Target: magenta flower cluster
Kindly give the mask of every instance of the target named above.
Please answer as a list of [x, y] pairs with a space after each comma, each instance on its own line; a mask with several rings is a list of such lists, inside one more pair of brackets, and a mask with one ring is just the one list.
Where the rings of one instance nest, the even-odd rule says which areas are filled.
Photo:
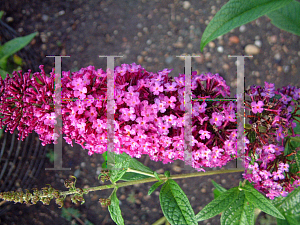
[[[253, 86], [245, 93], [251, 97], [251, 101], [246, 101], [246, 105], [251, 111], [249, 123], [252, 125], [252, 128], [247, 130], [246, 135], [250, 137], [250, 133], [255, 135], [256, 140], [248, 144], [248, 148], [245, 154], [245, 168], [250, 170], [248, 174], [245, 172], [243, 175], [245, 179], [255, 183], [254, 187], [271, 199], [280, 196], [286, 196], [296, 187], [300, 186], [300, 176], [291, 172], [290, 165], [297, 165], [290, 157], [298, 152], [296, 151], [289, 155], [284, 155], [284, 138], [288, 136], [288, 131], [291, 127], [293, 137], [300, 136], [294, 133], [294, 129], [297, 125], [293, 120], [300, 121], [296, 119], [299, 108], [298, 106], [300, 102], [300, 88], [288, 86], [275, 91], [274, 84], [265, 83], [265, 87]], [[279, 97], [279, 101], [275, 97], [275, 93]], [[296, 107], [292, 114], [292, 106]]]
[[[165, 69], [156, 73], [148, 72], [139, 65], [134, 64], [123, 64], [115, 68], [114, 73], [115, 84], [114, 88], [115, 106], [113, 110], [115, 118], [114, 122], [115, 142], [114, 150], [117, 154], [126, 153], [133, 157], [139, 158], [143, 154], [149, 155], [152, 160], [167, 163], [179, 159], [184, 161], [184, 121], [185, 109], [184, 105], [185, 75], [181, 74], [173, 79], [167, 75], [172, 71]], [[292, 87], [284, 88], [275, 92], [274, 85], [266, 82], [264, 89], [252, 86], [247, 92], [252, 101], [246, 101], [247, 108], [251, 113], [249, 122], [252, 126], [244, 139], [246, 146], [242, 153], [246, 155], [245, 162], [245, 168], [252, 171], [248, 174], [244, 173], [244, 177], [250, 181], [255, 182], [256, 188], [272, 199], [280, 195], [284, 196], [294, 188], [289, 184], [293, 181], [293, 186], [300, 186], [300, 180], [298, 175], [289, 172], [289, 160], [283, 153], [283, 141], [289, 127], [295, 127], [295, 113], [291, 113], [293, 104], [292, 97], [298, 104], [300, 100], [300, 89]], [[221, 167], [239, 156], [236, 150], [237, 134], [235, 113], [236, 109], [236, 103], [227, 101], [203, 101], [207, 99], [222, 99], [230, 95], [230, 89], [223, 78], [216, 74], [199, 74], [192, 72], [192, 138], [192, 157], [191, 166], [200, 171], [206, 171], [201, 167]], [[90, 155], [107, 151], [107, 89], [107, 73], [101, 69], [96, 70], [92, 65], [75, 72], [62, 72], [62, 119], [63, 123], [62, 132], [67, 143], [71, 145], [73, 140], [87, 150]], [[42, 66], [40, 66], [41, 72], [36, 72], [31, 76], [30, 71], [23, 76], [22, 71], [14, 72], [12, 78], [8, 77], [4, 80], [0, 79], [1, 86], [0, 91], [1, 100], [0, 109], [0, 126], [7, 124], [6, 131], [19, 129], [19, 139], [23, 139], [34, 130], [38, 134], [43, 145], [55, 143], [59, 134], [53, 132], [56, 121], [54, 110], [54, 70], [50, 73], [50, 77], [46, 76]], [[270, 99], [276, 94], [281, 96], [280, 100]], [[255, 141], [250, 141], [253, 134], [255, 134]], [[276, 144], [275, 139], [282, 144]]]

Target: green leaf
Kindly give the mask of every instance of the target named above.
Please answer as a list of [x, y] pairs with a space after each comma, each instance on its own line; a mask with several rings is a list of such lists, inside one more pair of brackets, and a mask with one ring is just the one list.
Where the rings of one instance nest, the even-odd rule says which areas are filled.
[[160, 202], [163, 213], [166, 218], [170, 224], [175, 225], [186, 225], [191, 224], [193, 225], [198, 224], [197, 223], [194, 212], [187, 197], [183, 191], [180, 187], [174, 180], [170, 179], [166, 181], [166, 182], [161, 189], [159, 197]]
[[238, 197], [239, 191], [238, 187], [234, 187], [221, 194], [221, 195], [212, 201], [201, 210], [196, 216], [197, 221], [202, 221], [213, 217], [217, 215], [227, 209], [236, 198]]
[[245, 193], [244, 191], [240, 191], [236, 200], [234, 200], [230, 206], [222, 213], [221, 218], [221, 225], [253, 225], [254, 223], [254, 207], [252, 203], [250, 203], [246, 200]]
[[4, 11], [0, 11], [0, 21], [4, 13]]
[[154, 173], [155, 178], [160, 181], [162, 181], [159, 177], [156, 171]]
[[122, 216], [121, 211], [119, 204], [119, 201], [116, 194], [117, 189], [114, 189], [113, 193], [112, 194], [110, 200], [111, 198], [111, 203], [108, 207], [109, 212], [112, 219], [117, 225], [124, 225], [124, 220]]
[[144, 179], [149, 178], [151, 177], [146, 175], [140, 174], [139, 174], [132, 172], [126, 172], [122, 177], [120, 180], [125, 181], [131, 181]]
[[281, 29], [297, 35], [300, 35], [300, 3], [296, 1], [293, 1], [286, 6], [266, 14], [271, 19], [271, 23], [277, 27]]
[[133, 160], [131, 160], [129, 168], [143, 172], [153, 174], [153, 171], [148, 167], [144, 165], [140, 162], [137, 160], [133, 158], [131, 159]]
[[10, 57], [8, 56], [12, 55], [20, 50], [30, 43], [31, 40], [36, 36], [38, 32], [36, 32], [29, 35], [22, 37], [15, 38], [5, 43], [4, 45], [0, 46], [0, 59]]
[[277, 222], [277, 225], [290, 225], [287, 220], [283, 220], [278, 218], [276, 218]]
[[297, 221], [300, 221], [300, 187], [296, 188], [293, 191], [286, 196], [288, 197], [281, 197], [281, 196], [275, 199], [274, 200], [272, 203], [284, 216], [287, 219], [284, 222], [279, 220], [283, 225], [286, 224], [290, 225], [299, 224]]
[[[126, 172], [126, 171], [129, 167], [131, 159], [131, 157], [125, 153], [118, 155], [114, 153], [109, 153], [108, 156], [108, 158], [113, 157], [114, 154], [114, 158], [115, 162], [114, 165], [112, 169], [110, 169], [110, 179], [112, 183], [114, 183], [121, 179], [122, 177]], [[108, 161], [110, 161], [109, 159]], [[112, 162], [112, 159], [111, 160]]]
[[290, 137], [290, 139], [291, 141], [300, 142], [300, 137], [298, 136], [294, 136], [296, 137]]
[[293, 1], [291, 0], [250, 0], [246, 1], [242, 0], [230, 0], [221, 8], [210, 22], [206, 28], [202, 36], [200, 48], [202, 52], [204, 47], [211, 41], [235, 28], [252, 21], [270, 12], [278, 9]]
[[[153, 174], [153, 171], [148, 167], [144, 165], [136, 159], [132, 158], [130, 162], [129, 168], [132, 169], [143, 172], [151, 174]], [[138, 180], [152, 177], [153, 176], [149, 176], [136, 173], [132, 172], [126, 172], [120, 180], [127, 181]]]
[[223, 193], [227, 191], [228, 190], [224, 188], [218, 184], [214, 181], [212, 180], [213, 185], [217, 188], [213, 190], [214, 196], [215, 199], [221, 195]]
[[155, 183], [151, 186], [151, 187], [148, 192], [148, 195], [151, 195], [160, 185], [164, 183], [164, 181], [160, 181]]
[[218, 184], [217, 184], [213, 179], [212, 182], [216, 189], [220, 191], [222, 193], [227, 191], [227, 189], [226, 189], [220, 185]]
[[284, 219], [285, 219], [283, 215], [278, 210], [268, 199], [254, 188], [248, 185], [245, 185], [242, 189], [246, 190], [245, 191], [245, 195], [247, 200], [252, 203], [255, 207], [260, 209], [266, 213], [277, 218]]
[[72, 217], [73, 216], [79, 218], [81, 215], [78, 209], [70, 208], [67, 209], [63, 207], [62, 209], [61, 216], [66, 219], [66, 220], [71, 221]]

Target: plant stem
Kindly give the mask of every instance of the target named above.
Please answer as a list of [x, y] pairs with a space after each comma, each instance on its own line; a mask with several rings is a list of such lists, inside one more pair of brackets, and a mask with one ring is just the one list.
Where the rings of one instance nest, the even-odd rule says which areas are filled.
[[[139, 180], [124, 182], [113, 184], [106, 185], [88, 188], [84, 188], [82, 192], [87, 193], [94, 191], [104, 190], [106, 189], [117, 188], [134, 185], [135, 184], [145, 183], [154, 182], [158, 180], [154, 177], [155, 178], [148, 178]], [[237, 169], [233, 170], [223, 170], [215, 171], [201, 172], [182, 174], [174, 175], [169, 177], [169, 179], [177, 179], [186, 178], [197, 177], [214, 175], [219, 174], [232, 173], [239, 172], [243, 172], [246, 170], [244, 169]], [[78, 193], [75, 189], [74, 191], [70, 191], [60, 192], [60, 195], [64, 195], [64, 196]], [[163, 175], [159, 175], [159, 177], [163, 180], [167, 180], [168, 178]], [[44, 195], [46, 196], [39, 196], [42, 197], [48, 197], [48, 195]]]

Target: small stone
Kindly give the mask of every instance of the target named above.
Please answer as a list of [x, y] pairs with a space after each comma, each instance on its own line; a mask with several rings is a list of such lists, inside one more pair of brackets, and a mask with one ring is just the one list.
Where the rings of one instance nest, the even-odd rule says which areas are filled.
[[141, 23], [138, 23], [137, 26], [138, 29], [141, 29], [143, 27]]
[[224, 70], [228, 70], [229, 69], [229, 65], [225, 63], [222, 67]]
[[148, 57], [147, 60], [147, 62], [151, 62], [150, 63], [154, 60], [150, 57]]
[[205, 53], [205, 54], [204, 58], [205, 56], [205, 60], [209, 61], [211, 58], [211, 54], [212, 53], [209, 52]]
[[152, 41], [149, 39], [148, 41], [147, 39], [147, 43], [146, 41], [147, 45], [151, 45]]
[[91, 163], [91, 165], [90, 163], [91, 167], [95, 168], [96, 167], [95, 163]]
[[58, 15], [61, 16], [65, 14], [65, 12], [66, 11], [62, 10], [58, 12]]
[[290, 69], [290, 66], [283, 66], [283, 69], [284, 73], [288, 73]]
[[240, 26], [239, 31], [241, 32], [245, 32], [246, 31], [246, 27], [247, 26], [244, 25]]
[[224, 49], [223, 46], [219, 46], [217, 49], [218, 52], [223, 53]]
[[47, 48], [46, 44], [42, 44], [41, 46], [42, 50], [45, 50], [43, 51], [47, 50]]
[[206, 193], [206, 189], [204, 188], [202, 188], [201, 191], [202, 193]]
[[279, 67], [278, 65], [277, 70], [279, 73], [283, 71], [283, 69], [280, 65]]
[[183, 8], [187, 10], [188, 9], [189, 9], [191, 5], [189, 1], [184, 1], [183, 4]]
[[142, 32], [138, 32], [137, 35], [138, 37], [142, 37], [143, 36]]
[[211, 42], [208, 43], [208, 46], [211, 48], [215, 48], [215, 43], [211, 41]]
[[13, 22], [14, 21], [13, 17], [7, 17], [6, 20], [7, 23]]
[[49, 16], [44, 14], [42, 15], [42, 19], [45, 23], [46, 22], [49, 20]]
[[137, 60], [139, 64], [143, 63], [144, 59], [143, 56], [139, 55], [137, 56]]
[[171, 64], [173, 60], [173, 58], [174, 57], [170, 56], [166, 58], [165, 61], [167, 64]]
[[261, 83], [261, 81], [258, 77], [256, 80], [256, 85], [260, 85]]
[[145, 33], [148, 33], [148, 28], [146, 27], [144, 27], [143, 30]]
[[145, 56], [148, 54], [147, 51], [142, 51], [141, 54]]
[[236, 36], [232, 36], [229, 38], [229, 42], [233, 44], [238, 44], [239, 42], [239, 38]]
[[125, 200], [126, 198], [126, 196], [124, 194], [120, 196], [120, 200]]
[[276, 53], [274, 56], [275, 62], [278, 63], [281, 61], [281, 54], [280, 53]]
[[181, 172], [182, 170], [182, 168], [178, 166], [174, 165], [172, 168], [173, 171], [177, 172]]
[[173, 47], [178, 48], [183, 48], [184, 46], [182, 42], [177, 42], [173, 44]]
[[157, 196], [159, 196], [159, 191], [155, 191], [154, 194]]
[[163, 27], [160, 23], [157, 27], [160, 29], [163, 29]]
[[288, 49], [284, 44], [282, 48], [285, 53], [288, 53]]
[[225, 178], [224, 180], [223, 178], [221, 181], [222, 184], [225, 184], [226, 182]]
[[188, 43], [187, 47], [188, 49], [192, 49], [193, 48], [193, 44], [189, 43]]
[[250, 44], [246, 46], [245, 49], [246, 54], [253, 55], [255, 55], [259, 53], [260, 51], [260, 50], [257, 46]]
[[158, 209], [154, 208], [153, 207], [152, 212], [157, 212], [157, 210]]
[[118, 30], [114, 30], [113, 34], [116, 35], [118, 34]]
[[272, 37], [268, 37], [268, 42], [271, 44], [273, 44], [277, 42], [277, 36], [275, 35], [270, 36]]
[[162, 169], [158, 169], [156, 172], [159, 174], [163, 174], [164, 173], [164, 169], [160, 168]]
[[262, 42], [259, 40], [255, 40], [255, 43], [254, 44], [258, 47], [260, 48], [262, 46]]
[[172, 36], [172, 32], [170, 31], [168, 31], [167, 34], [168, 36]]

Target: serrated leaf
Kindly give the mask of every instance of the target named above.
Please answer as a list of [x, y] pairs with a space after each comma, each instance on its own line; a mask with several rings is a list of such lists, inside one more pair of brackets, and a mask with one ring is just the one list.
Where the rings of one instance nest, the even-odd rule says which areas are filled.
[[285, 6], [281, 8], [271, 12], [266, 15], [271, 19], [271, 23], [277, 27], [281, 29], [297, 35], [300, 35], [300, 3], [296, 1], [292, 1], [292, 2]]
[[248, 185], [245, 185], [242, 189], [246, 190], [245, 191], [245, 195], [247, 200], [253, 204], [256, 208], [258, 208], [268, 214], [277, 218], [284, 219], [285, 219], [283, 215], [278, 210], [268, 199], [254, 188]]
[[187, 197], [183, 191], [180, 187], [174, 180], [170, 179], [168, 179], [161, 189], [159, 197], [160, 202], [163, 213], [166, 218], [170, 224], [175, 225], [187, 225], [191, 224], [193, 225], [197, 224], [197, 223], [194, 212]]
[[275, 199], [272, 203], [284, 216], [286, 219], [286, 221], [284, 222], [288, 222], [288, 223], [284, 223], [283, 221], [279, 221], [283, 224], [285, 224], [292, 225], [297, 224], [298, 221], [300, 221], [300, 187], [296, 188], [293, 191], [286, 196], [288, 197], [279, 197]]
[[137, 170], [143, 172], [153, 174], [153, 171], [148, 167], [144, 165], [140, 162], [137, 160], [133, 158], [132, 159], [131, 163], [130, 161], [130, 166], [129, 168]]
[[115, 188], [112, 194], [110, 200], [111, 198], [111, 203], [108, 207], [109, 212], [112, 219], [117, 225], [124, 225], [124, 220], [122, 216], [121, 211], [119, 204], [119, 201], [116, 194], [116, 190]]
[[283, 220], [278, 218], [276, 218], [277, 222], [277, 225], [290, 225], [287, 220]]
[[221, 194], [221, 195], [212, 201], [201, 210], [196, 216], [197, 221], [202, 221], [213, 217], [217, 215], [227, 209], [230, 205], [238, 196], [239, 191], [238, 187], [234, 187]]
[[23, 37], [18, 37], [11, 40], [5, 43], [4, 45], [0, 46], [0, 59], [6, 58], [12, 55], [20, 50], [30, 43], [31, 40], [36, 36], [38, 32], [34, 32], [36, 33], [33, 33]]
[[158, 187], [164, 183], [164, 181], [160, 181], [155, 183], [150, 187], [150, 188], [148, 192], [148, 195], [151, 195]]
[[142, 175], [144, 174], [139, 174], [131, 172], [126, 172], [122, 177], [120, 180], [125, 181], [130, 181], [139, 180], [143, 179], [150, 178], [150, 176]]
[[200, 48], [202, 52], [204, 47], [211, 41], [235, 28], [252, 21], [270, 12], [278, 9], [286, 5], [293, 0], [250, 0], [246, 1], [242, 0], [231, 0], [225, 4], [217, 13], [210, 22], [206, 28], [201, 39], [201, 43]]
[[[127, 169], [128, 169], [130, 164], [131, 158], [130, 156], [124, 153], [120, 155], [115, 154], [115, 153], [110, 153], [109, 155], [108, 153], [108, 158], [111, 157], [114, 157], [115, 161], [114, 165], [112, 169], [110, 169], [110, 179], [112, 183], [116, 182], [121, 179], [124, 174], [125, 174]], [[112, 154], [113, 154], [115, 155], [113, 156]], [[110, 161], [112, 161], [111, 159]]]
[[[131, 169], [139, 171], [146, 173], [153, 174], [153, 171], [148, 167], [144, 165], [136, 159], [132, 158], [130, 162], [129, 167]], [[142, 174], [140, 174], [132, 172], [126, 172], [122, 177], [120, 180], [126, 181], [130, 181], [144, 179], [152, 177], [153, 176], [149, 176]], [[125, 154], [124, 152], [123, 154]]]
[[210, 182], [212, 182], [216, 189], [223, 193], [224, 192], [226, 192], [228, 190], [226, 189], [220, 185], [218, 184], [213, 180]]
[[214, 199], [215, 199], [221, 195], [223, 193], [217, 189], [214, 189], [213, 191], [214, 195]]
[[221, 217], [221, 225], [253, 225], [254, 223], [254, 208], [253, 204], [248, 202], [246, 199], [244, 191], [240, 191], [237, 198], [231, 204], [222, 214]]

